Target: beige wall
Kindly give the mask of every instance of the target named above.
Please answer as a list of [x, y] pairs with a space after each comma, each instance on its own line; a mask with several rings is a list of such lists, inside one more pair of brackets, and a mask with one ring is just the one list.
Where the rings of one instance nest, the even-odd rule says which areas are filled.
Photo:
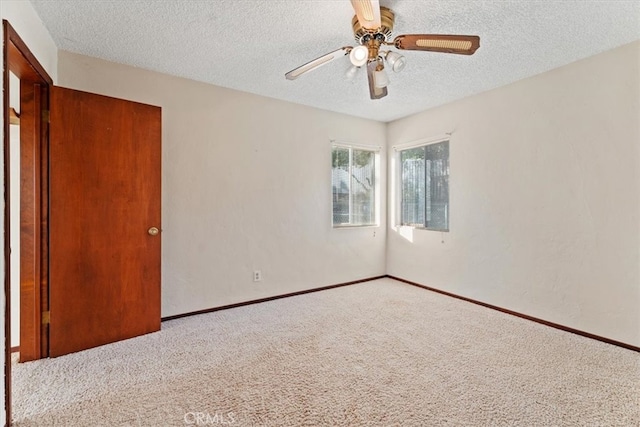
[[[390, 123], [387, 142], [389, 147], [452, 131], [450, 143], [450, 233], [395, 228], [396, 214], [390, 216], [387, 255], [387, 273], [423, 284], [633, 345], [640, 344], [640, 44], [636, 42], [516, 83]], [[390, 194], [394, 194], [395, 182], [390, 178]]]
[[58, 50], [48, 31], [35, 11], [29, 1], [21, 0], [2, 0], [0, 10], [0, 18], [7, 20], [26, 44], [37, 59], [47, 72], [54, 82], [57, 82], [57, 66]]
[[[333, 229], [331, 223], [331, 139], [385, 147], [385, 124], [311, 108], [104, 61], [62, 51], [59, 55], [59, 81], [62, 86], [161, 106], [163, 110], [163, 262], [162, 315], [166, 316], [385, 274], [385, 227], [353, 229]], [[252, 270], [262, 270], [263, 282], [252, 282]], [[386, 199], [386, 183], [383, 179], [382, 200]], [[386, 223], [384, 202], [382, 224]]]
[[[20, 125], [10, 125], [10, 139], [9, 143], [10, 159], [10, 168], [9, 172], [10, 176], [10, 216], [11, 220], [10, 225], [10, 243], [11, 251], [10, 255], [11, 275], [10, 279], [11, 299], [11, 347], [17, 347], [20, 343], [20, 220]], [[19, 95], [20, 91], [20, 80], [12, 73], [10, 73], [10, 88], [11, 98], [10, 107], [15, 108], [19, 113], [20, 101]], [[12, 99], [14, 93], [18, 93], [17, 100]]]
[[[514, 84], [385, 125], [62, 52], [58, 51], [28, 1], [2, 1], [1, 15], [10, 21], [56, 82], [59, 69], [60, 85], [163, 106], [163, 316], [387, 273], [634, 345], [640, 345], [640, 147], [640, 69], [640, 43], [635, 43]], [[388, 147], [452, 131], [451, 233], [398, 230], [392, 214], [385, 246], [385, 228], [332, 230], [330, 218], [330, 139]], [[251, 271], [262, 269], [264, 282], [252, 283]], [[384, 155], [382, 181], [385, 186]]]

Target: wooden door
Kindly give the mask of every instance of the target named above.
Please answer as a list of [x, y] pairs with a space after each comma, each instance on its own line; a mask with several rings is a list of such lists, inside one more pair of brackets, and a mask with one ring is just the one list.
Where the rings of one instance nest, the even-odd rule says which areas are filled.
[[50, 102], [50, 246], [50, 331], [49, 356], [54, 357], [160, 330], [160, 299], [161, 239], [158, 231], [161, 226], [161, 108], [153, 106], [52, 86]]
[[46, 96], [48, 89], [28, 78], [20, 79], [20, 162], [19, 167], [20, 197], [19, 234], [20, 246], [19, 299], [20, 303], [19, 310], [20, 315], [19, 328], [19, 362], [30, 361], [46, 357], [48, 330], [42, 323], [42, 312], [48, 308], [47, 263], [42, 261], [47, 259], [47, 194], [41, 190], [47, 186], [46, 162], [47, 154], [46, 134], [42, 135], [46, 124], [42, 120], [42, 111], [46, 109]]

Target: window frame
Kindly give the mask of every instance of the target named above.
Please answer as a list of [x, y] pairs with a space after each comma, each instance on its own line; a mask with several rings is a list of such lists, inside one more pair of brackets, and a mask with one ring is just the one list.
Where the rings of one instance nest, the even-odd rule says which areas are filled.
[[[380, 227], [380, 219], [381, 215], [380, 210], [381, 181], [380, 174], [381, 165], [380, 163], [381, 147], [377, 146], [331, 141], [330, 148], [330, 154], [332, 159], [334, 149], [349, 149], [349, 165], [352, 166], [353, 150], [365, 151], [372, 152], [374, 156], [373, 190], [374, 200], [373, 206], [374, 210], [373, 218], [373, 222], [364, 224], [344, 223], [334, 223], [333, 206], [334, 202], [333, 185], [333, 174], [330, 178], [331, 186], [331, 225], [333, 229], [346, 229], [361, 228]], [[351, 209], [351, 187], [349, 190], [349, 205]], [[330, 173], [333, 173], [333, 161], [331, 165]], [[349, 212], [349, 220], [351, 221], [352, 212]]]
[[[395, 160], [394, 161], [396, 172], [394, 177], [396, 182], [395, 189], [396, 194], [395, 201], [395, 222], [397, 228], [405, 227], [417, 230], [433, 231], [438, 232], [451, 232], [451, 220], [450, 216], [451, 200], [450, 193], [451, 187], [450, 174], [451, 162], [451, 135], [447, 134], [443, 136], [419, 140], [409, 143], [398, 145], [393, 147]], [[448, 158], [449, 162], [449, 173], [448, 190], [449, 196], [447, 202], [447, 228], [438, 228], [415, 224], [403, 224], [402, 220], [403, 216], [402, 207], [403, 185], [402, 174], [402, 161], [401, 152], [409, 150], [424, 147], [431, 145], [439, 144], [447, 142], [449, 150]]]

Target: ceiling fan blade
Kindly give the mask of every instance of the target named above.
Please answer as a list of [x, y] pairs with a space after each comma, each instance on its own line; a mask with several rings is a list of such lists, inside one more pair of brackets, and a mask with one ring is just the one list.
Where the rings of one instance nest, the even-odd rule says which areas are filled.
[[348, 54], [352, 48], [350, 47], [343, 47], [313, 60], [305, 64], [290, 71], [285, 74], [286, 79], [291, 80], [295, 80], [303, 74], [318, 68], [319, 67], [328, 63], [341, 56]]
[[375, 87], [374, 73], [376, 70], [377, 65], [377, 61], [372, 61], [367, 64], [367, 71], [368, 79], [370, 94], [370, 98], [376, 100], [374, 99], [379, 99], [387, 96], [388, 92], [386, 87], [379, 88]]
[[380, 5], [378, 0], [350, 0], [354, 9], [360, 24], [364, 29], [375, 30], [381, 27]]
[[395, 38], [393, 43], [397, 49], [427, 51], [471, 55], [480, 47], [480, 39], [478, 36], [460, 35], [443, 35], [421, 34], [409, 34], [407, 35], [400, 35]]

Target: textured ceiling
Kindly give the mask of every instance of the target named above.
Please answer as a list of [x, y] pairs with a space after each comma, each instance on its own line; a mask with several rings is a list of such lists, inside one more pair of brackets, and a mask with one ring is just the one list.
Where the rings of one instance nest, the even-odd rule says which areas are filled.
[[370, 101], [364, 69], [350, 82], [345, 75], [349, 62], [347, 57], [340, 58], [293, 81], [284, 80], [286, 72], [308, 61], [345, 45], [354, 45], [351, 23], [353, 10], [348, 0], [274, 0], [140, 1], [30, 0], [60, 49], [297, 103], [386, 122], [467, 96], [501, 86], [640, 39], [640, 1], [547, 0], [525, 1], [430, 0], [420, 1], [381, 0], [381, 4], [391, 8], [396, 14], [394, 34], [415, 33], [469, 34], [481, 36], [481, 48], [472, 56], [406, 51], [407, 67], [400, 73], [390, 73], [389, 97]]

